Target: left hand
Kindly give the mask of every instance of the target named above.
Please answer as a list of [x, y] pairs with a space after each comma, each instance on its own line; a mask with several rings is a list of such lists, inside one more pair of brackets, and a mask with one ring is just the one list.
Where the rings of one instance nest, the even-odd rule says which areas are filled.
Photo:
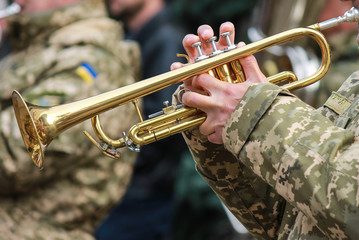
[[[253, 83], [268, 82], [266, 78], [261, 71], [254, 56], [250, 55], [239, 59], [246, 77], [246, 82], [242, 83], [233, 84], [221, 81], [207, 74], [201, 74], [185, 81], [184, 86], [191, 91], [184, 92], [182, 99], [183, 103], [188, 106], [197, 108], [206, 113], [207, 117], [205, 121], [199, 128], [201, 134], [206, 135], [209, 141], [213, 143], [219, 144], [223, 143], [222, 135], [224, 126], [234, 110], [246, 92], [249, 86], [253, 85]], [[202, 50], [203, 54], [210, 54], [212, 49], [211, 44], [205, 41], [214, 35], [213, 29], [207, 25], [203, 25], [198, 28], [198, 35], [189, 34], [183, 39], [183, 44], [192, 64], [197, 56], [196, 50], [192, 46], [193, 43], [200, 41], [202, 42]], [[233, 42], [234, 36], [234, 25], [228, 21], [220, 26], [220, 34], [230, 31], [232, 33], [230, 37]], [[227, 45], [225, 39], [221, 38], [216, 44], [217, 49], [224, 49]], [[176, 69], [184, 66], [177, 62], [172, 64], [171, 69]], [[238, 47], [244, 46], [244, 43], [240, 43]]]

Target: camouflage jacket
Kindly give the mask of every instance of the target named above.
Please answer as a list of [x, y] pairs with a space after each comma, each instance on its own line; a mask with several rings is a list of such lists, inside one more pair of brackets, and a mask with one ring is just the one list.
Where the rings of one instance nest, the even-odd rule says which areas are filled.
[[[14, 89], [19, 90], [26, 100], [37, 105], [46, 106], [62, 104], [100, 94], [134, 82], [139, 77], [139, 49], [136, 43], [123, 40], [123, 30], [120, 24], [107, 18], [105, 9], [100, 0], [88, 0], [75, 5], [50, 11], [13, 17], [9, 21], [9, 36], [14, 48], [11, 54], [0, 62], [1, 85], [0, 90], [0, 239], [90, 239], [95, 226], [105, 215], [109, 209], [123, 196], [132, 173], [132, 168], [136, 154], [124, 148], [121, 160], [113, 160], [100, 153], [82, 132], [86, 130], [94, 136], [90, 121], [79, 124], [56, 137], [45, 152], [44, 169], [40, 171], [33, 163], [25, 148], [17, 126], [11, 103], [11, 94]], [[133, 106], [129, 104], [101, 115], [101, 121], [106, 133], [113, 137], [120, 137], [122, 130], [127, 130], [137, 119]]]
[[288, 92], [281, 90], [278, 86], [269, 84], [258, 84], [249, 89], [225, 126], [223, 135], [224, 145], [211, 144], [195, 129], [185, 133], [186, 140], [194, 157], [198, 171], [228, 208], [257, 239], [357, 239], [359, 235], [358, 225], [359, 217], [359, 188], [358, 184], [359, 172], [359, 127], [359, 71], [344, 82], [340, 89], [332, 94], [323, 107], [317, 110], [304, 103]]

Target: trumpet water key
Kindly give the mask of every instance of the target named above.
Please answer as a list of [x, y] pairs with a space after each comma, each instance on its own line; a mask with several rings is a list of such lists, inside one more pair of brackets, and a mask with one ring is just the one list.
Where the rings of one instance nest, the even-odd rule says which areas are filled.
[[[194, 127], [200, 125], [206, 118], [206, 114], [194, 108], [181, 105], [173, 106], [166, 105], [160, 112], [153, 114], [148, 120], [143, 120], [137, 103], [137, 99], [195, 76], [206, 72], [211, 74], [220, 80], [235, 83], [245, 81], [245, 77], [241, 69], [238, 59], [264, 50], [272, 46], [305, 37], [309, 37], [315, 40], [321, 49], [322, 58], [321, 65], [315, 73], [302, 79], [298, 79], [294, 73], [287, 71], [268, 77], [269, 81], [274, 84], [280, 84], [284, 89], [293, 90], [302, 88], [319, 80], [325, 75], [331, 63], [329, 46], [321, 31], [344, 22], [359, 22], [359, 11], [353, 7], [342, 16], [320, 23], [301, 28], [292, 29], [272, 36], [239, 48], [229, 41], [229, 33], [224, 33], [221, 37], [226, 38], [228, 45], [225, 49], [216, 49], [214, 42], [215, 38], [208, 39], [212, 44], [214, 52], [208, 55], [202, 55], [200, 43], [193, 44], [198, 51], [198, 57], [195, 63], [189, 64], [184, 67], [92, 97], [71, 103], [52, 107], [43, 107], [34, 105], [25, 101], [18, 91], [14, 91], [12, 97], [13, 105], [18, 124], [26, 147], [33, 161], [40, 169], [43, 165], [45, 149], [56, 136], [67, 129], [79, 123], [91, 118], [95, 132], [100, 140], [98, 144], [87, 132], [86, 134], [95, 145], [108, 156], [116, 158], [120, 156], [119, 149], [126, 146], [135, 151], [139, 151], [140, 147]], [[108, 137], [102, 129], [98, 115], [113, 108], [129, 102], [133, 103], [141, 121], [134, 125], [127, 133], [123, 131], [123, 137], [118, 140], [114, 140]]]

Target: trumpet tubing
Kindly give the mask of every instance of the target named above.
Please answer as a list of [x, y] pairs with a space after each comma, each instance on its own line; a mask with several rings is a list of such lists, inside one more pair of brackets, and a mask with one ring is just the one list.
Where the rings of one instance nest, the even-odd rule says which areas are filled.
[[[133, 150], [138, 151], [140, 147], [194, 127], [200, 125], [206, 118], [204, 113], [196, 109], [180, 105], [164, 107], [161, 112], [155, 114], [149, 119], [144, 121], [137, 104], [137, 99], [195, 76], [207, 72], [221, 80], [233, 83], [244, 82], [245, 78], [238, 60], [244, 57], [264, 50], [272, 46], [305, 37], [309, 37], [315, 40], [321, 49], [322, 59], [321, 65], [316, 73], [299, 80], [294, 73], [287, 71], [268, 77], [269, 81], [275, 85], [286, 81], [290, 82], [280, 87], [290, 90], [302, 88], [317, 81], [323, 77], [329, 68], [330, 64], [330, 48], [324, 36], [320, 31], [344, 22], [358, 22], [359, 11], [353, 8], [343, 16], [303, 28], [297, 28], [283, 32], [243, 47], [237, 48], [228, 41], [229, 32], [221, 36], [227, 38], [228, 46], [225, 50], [217, 50], [214, 43], [214, 39], [209, 39], [213, 47], [213, 53], [207, 56], [201, 53], [200, 44], [195, 44], [199, 55], [196, 62], [181, 68], [95, 96], [72, 103], [51, 107], [42, 107], [26, 102], [18, 92], [14, 90], [12, 98], [15, 113], [22, 136], [27, 149], [33, 161], [40, 169], [43, 165], [45, 149], [56, 136], [67, 129], [81, 122], [91, 118], [96, 134], [100, 140], [99, 144], [89, 134], [85, 133], [104, 154], [115, 158], [119, 157], [119, 149], [126, 146]], [[134, 125], [127, 133], [123, 132], [123, 138], [116, 140], [111, 139], [103, 132], [98, 115], [118, 106], [129, 102], [133, 103], [141, 121]]]

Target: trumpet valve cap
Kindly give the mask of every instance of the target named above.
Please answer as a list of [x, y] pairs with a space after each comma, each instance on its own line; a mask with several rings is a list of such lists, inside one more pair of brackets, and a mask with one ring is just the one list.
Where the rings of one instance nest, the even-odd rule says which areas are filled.
[[207, 42], [211, 43], [213, 51], [210, 55], [211, 57], [219, 54], [223, 52], [222, 50], [218, 50], [215, 44], [215, 42], [217, 39], [217, 37], [215, 36], [212, 37], [206, 40]]
[[203, 55], [201, 48], [202, 44], [201, 42], [196, 42], [192, 44], [192, 47], [195, 47], [197, 50], [199, 56], [194, 60], [197, 62], [203, 60], [209, 57], [207, 55]]
[[228, 47], [224, 49], [224, 51], [228, 51], [233, 49], [236, 48], [236, 44], [235, 46], [231, 41], [229, 36], [231, 35], [231, 32], [225, 32], [220, 35], [225, 38], [227, 42]]

